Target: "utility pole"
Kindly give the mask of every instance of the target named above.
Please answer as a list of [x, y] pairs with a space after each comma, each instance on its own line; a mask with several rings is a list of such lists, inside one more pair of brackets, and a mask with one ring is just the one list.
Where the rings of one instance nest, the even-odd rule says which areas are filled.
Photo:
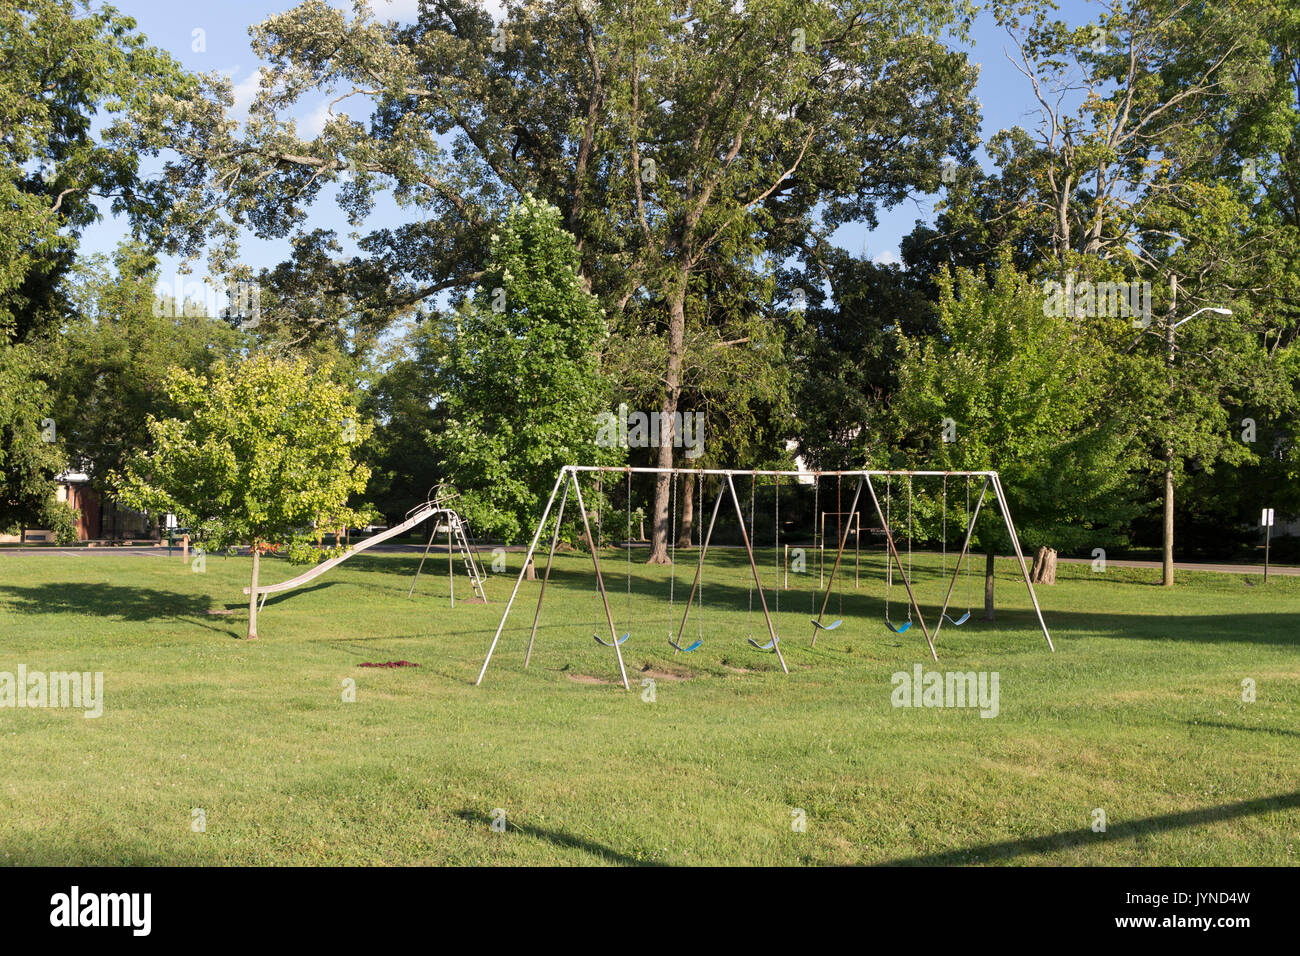
[[1170, 402], [1165, 452], [1165, 475], [1163, 529], [1163, 554], [1162, 558], [1163, 576], [1162, 586], [1172, 587], [1174, 583], [1173, 539], [1174, 535], [1174, 437], [1172, 433], [1174, 425], [1173, 398], [1175, 383], [1174, 369], [1175, 353], [1175, 322], [1178, 285], [1177, 275], [1172, 275], [1171, 280], [1171, 300], [1166, 320], [1166, 349]]
[[1206, 306], [1197, 310], [1182, 320], [1176, 321], [1178, 284], [1177, 275], [1171, 277], [1171, 300], [1165, 324], [1166, 359], [1170, 397], [1165, 450], [1165, 477], [1163, 527], [1163, 586], [1170, 587], [1174, 584], [1173, 540], [1174, 536], [1174, 465], [1175, 461], [1174, 436], [1175, 419], [1173, 401], [1176, 382], [1174, 365], [1176, 352], [1175, 335], [1176, 329], [1204, 312], [1231, 317], [1233, 310], [1223, 307]]

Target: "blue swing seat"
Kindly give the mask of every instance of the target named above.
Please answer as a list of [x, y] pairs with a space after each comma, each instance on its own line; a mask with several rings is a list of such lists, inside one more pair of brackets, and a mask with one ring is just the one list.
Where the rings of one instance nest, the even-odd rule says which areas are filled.
[[912, 622], [908, 621], [896, 626], [886, 618], [885, 622], [887, 626], [895, 633], [901, 634], [908, 630], [912, 626]]
[[844, 622], [841, 618], [828, 625], [820, 623], [817, 619], [811, 619], [811, 623], [817, 628], [828, 631], [836, 629]]
[[702, 640], [697, 640], [684, 648], [680, 646], [670, 638], [668, 641], [674, 649], [684, 653], [693, 652], [702, 646]]
[[960, 626], [966, 622], [971, 616], [971, 612], [967, 611], [959, 619], [954, 619], [950, 616], [946, 614], [944, 616], [953, 626]]
[[593, 633], [593, 637], [600, 645], [608, 647], [613, 647], [616, 645], [621, 645], [627, 641], [630, 635], [630, 631], [618, 638], [615, 643], [606, 642], [597, 634]]
[[774, 638], [765, 644], [761, 644], [753, 639], [748, 637], [748, 643], [756, 648], [766, 650], [773, 649], [777, 643], [777, 639]]

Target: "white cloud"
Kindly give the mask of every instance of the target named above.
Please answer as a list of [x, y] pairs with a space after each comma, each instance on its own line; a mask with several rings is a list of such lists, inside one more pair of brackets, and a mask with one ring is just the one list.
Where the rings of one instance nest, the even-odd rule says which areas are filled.
[[[239, 118], [245, 118], [252, 102], [259, 91], [260, 83], [263, 74], [263, 70], [260, 66], [248, 76], [234, 84], [232, 89], [234, 100], [232, 114]], [[234, 76], [238, 71], [238, 66], [224, 72], [233, 80]]]
[[320, 135], [325, 125], [331, 118], [329, 113], [330, 99], [324, 99], [304, 118], [299, 122], [299, 134], [305, 138], [313, 138]]
[[873, 258], [872, 263], [879, 265], [902, 265], [902, 261], [896, 253], [891, 250], [886, 250]]

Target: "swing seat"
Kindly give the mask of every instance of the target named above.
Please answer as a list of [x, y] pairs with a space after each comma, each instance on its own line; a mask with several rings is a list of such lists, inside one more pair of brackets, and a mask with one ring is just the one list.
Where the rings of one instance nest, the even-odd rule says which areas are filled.
[[613, 647], [617, 645], [621, 645], [627, 641], [630, 635], [630, 631], [618, 638], [615, 643], [606, 642], [597, 634], [593, 633], [593, 637], [600, 645], [607, 647]]
[[836, 629], [844, 622], [841, 618], [828, 625], [820, 623], [817, 619], [811, 619], [811, 623], [817, 628], [828, 631]]
[[897, 626], [887, 619], [886, 618], [885, 622], [892, 632], [900, 634], [906, 632], [912, 625], [912, 621], [907, 621]]
[[693, 652], [702, 646], [702, 640], [697, 640], [685, 647], [680, 646], [670, 638], [668, 641], [671, 646], [676, 650], [685, 653]]
[[753, 639], [748, 637], [748, 643], [756, 648], [766, 650], [773, 649], [777, 642], [776, 638], [771, 640], [765, 644], [761, 644]]
[[950, 616], [946, 614], [944, 616], [953, 626], [960, 626], [966, 622], [971, 616], [971, 612], [967, 611], [959, 619], [954, 619]]

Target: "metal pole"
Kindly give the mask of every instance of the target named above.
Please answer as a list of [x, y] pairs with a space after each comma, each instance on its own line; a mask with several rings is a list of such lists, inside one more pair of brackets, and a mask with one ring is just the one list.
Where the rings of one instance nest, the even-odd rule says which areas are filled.
[[454, 609], [454, 568], [452, 544], [452, 533], [450, 519], [448, 519], [447, 529], [448, 543], [449, 586], [451, 607]]
[[557, 477], [549, 499], [529, 548], [522, 568], [503, 612], [502, 617], [488, 651], [475, 684], [480, 686], [483, 678], [503, 629], [531, 558], [561, 483], [570, 472], [570, 466], [565, 466]]
[[674, 657], [678, 653], [693, 600], [701, 578], [703, 565], [714, 527], [725, 489], [720, 488], [715, 504], [709, 525], [707, 535], [701, 539], [699, 559], [691, 590], [686, 603], [674, 650]]
[[[847, 540], [849, 527], [846, 523], [831, 573], [829, 582], [824, 593], [822, 605], [816, 620], [817, 626], [821, 623], [842, 557]], [[863, 483], [866, 479], [861, 477], [855, 492], [851, 510], [855, 510], [859, 501]], [[818, 629], [815, 625], [812, 637], [812, 646], [815, 646]]]
[[950, 598], [960, 571], [963, 559], [968, 558], [968, 551], [973, 534], [973, 529], [983, 503], [989, 483], [986, 477], [975, 508], [971, 515], [962, 549], [945, 595], [939, 618], [936, 624], [934, 635], [937, 640], [950, 601]]
[[764, 593], [745, 523], [742, 509], [737, 496], [731, 476], [727, 476], [727, 481], [740, 523], [743, 543], [746, 549], [750, 566], [759, 595], [763, 612], [775, 650], [784, 672], [789, 673], [780, 648], [778, 638], [766, 604]]
[[1008, 504], [997, 473], [993, 473], [991, 477], [996, 496], [1022, 572], [1028, 590], [1041, 627], [1050, 649], [1054, 652], [1055, 649], [1041, 612], [1025, 560], [1010, 513]]
[[884, 527], [889, 552], [893, 557], [908, 594], [911, 605], [924, 634], [933, 658], [937, 663], [938, 659], [932, 638], [925, 623], [911, 587], [910, 582], [904, 570], [893, 539], [892, 532], [885, 519], [872, 483], [869, 476], [864, 476], [865, 480], [879, 519]]
[[820, 537], [818, 545], [819, 556], [819, 588], [825, 587], [824, 559], [825, 514], [823, 511], [820, 517]]
[[635, 474], [665, 474], [674, 473], [683, 475], [785, 477], [841, 476], [846, 477], [880, 476], [949, 477], [988, 477], [997, 473], [991, 470], [951, 471], [893, 469], [866, 469], [831, 471], [749, 469], [691, 469], [676, 467], [667, 468], [644, 466], [591, 466], [565, 465], [570, 470], [576, 472], [616, 472], [622, 474], [629, 471]]
[[1272, 523], [1270, 522], [1266, 527], [1266, 544], [1265, 557], [1264, 580], [1264, 584], [1268, 583], [1269, 570], [1271, 531]]
[[436, 517], [431, 526], [431, 530], [425, 551], [417, 568], [417, 571], [408, 594], [408, 599], [411, 598], [426, 559], [432, 544], [433, 539], [436, 534]]
[[598, 558], [599, 543], [594, 540], [590, 528], [584, 503], [581, 495], [580, 484], [575, 473], [573, 480], [575, 494], [589, 542], [592, 546], [592, 556], [599, 592], [606, 615], [611, 636], [611, 640], [617, 655], [622, 680], [625, 690], [630, 690], [619, 643], [612, 617], [612, 613], [609, 605]]
[[565, 506], [567, 501], [568, 485], [566, 482], [557, 517], [555, 530], [550, 548], [546, 567], [543, 578], [529, 640], [524, 665], [526, 669], [529, 665], [535, 637], [539, 622], [543, 599], [551, 570], [553, 558], [558, 542], [558, 537], [564, 514]]

